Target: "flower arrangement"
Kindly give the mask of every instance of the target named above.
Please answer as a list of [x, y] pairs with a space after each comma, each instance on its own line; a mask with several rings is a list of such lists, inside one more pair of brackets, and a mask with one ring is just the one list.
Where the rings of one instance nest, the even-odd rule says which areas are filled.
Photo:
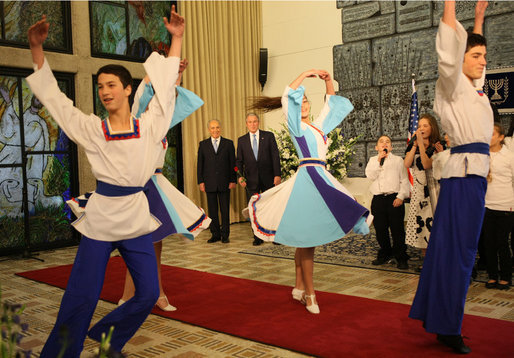
[[[346, 177], [348, 168], [350, 167], [355, 151], [355, 145], [360, 136], [348, 139], [344, 138], [341, 128], [336, 128], [327, 135], [328, 145], [327, 158], [327, 164], [326, 168], [336, 179], [341, 180]], [[282, 173], [282, 179], [285, 180], [291, 177], [297, 170], [299, 163], [299, 159], [297, 153], [287, 127], [283, 122], [282, 127], [279, 131], [270, 129], [275, 134], [280, 155], [280, 161]]]

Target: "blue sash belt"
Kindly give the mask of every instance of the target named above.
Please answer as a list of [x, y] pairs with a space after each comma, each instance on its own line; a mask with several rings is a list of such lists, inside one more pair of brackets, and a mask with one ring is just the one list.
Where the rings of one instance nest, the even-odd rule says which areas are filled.
[[140, 186], [134, 186], [136, 187], [128, 186], [120, 186], [107, 183], [101, 181], [97, 181], [96, 193], [106, 196], [112, 197], [125, 196], [137, 193], [141, 191], [145, 190], [145, 188]]
[[317, 159], [313, 158], [311, 159], [302, 159], [301, 158], [299, 167], [305, 166], [318, 165], [326, 166], [326, 162], [320, 159]]
[[92, 194], [92, 192], [88, 192], [84, 194], [85, 198], [86, 199], [79, 199], [77, 198], [76, 200], [81, 208], [85, 208], [86, 204], [87, 204], [88, 200]]
[[451, 154], [460, 153], [477, 153], [482, 154], [489, 155], [489, 144], [485, 143], [482, 143], [476, 142], [453, 147], [451, 147]]

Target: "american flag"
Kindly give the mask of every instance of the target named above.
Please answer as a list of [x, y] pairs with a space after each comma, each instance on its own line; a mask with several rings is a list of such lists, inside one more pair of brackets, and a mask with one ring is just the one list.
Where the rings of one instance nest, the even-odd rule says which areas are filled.
[[416, 90], [415, 85], [415, 80], [413, 77], [412, 82], [412, 94], [410, 112], [409, 120], [408, 137], [408, 143], [412, 137], [417, 129], [418, 127], [419, 116], [418, 107], [418, 99]]
[[[414, 75], [413, 74], [412, 83], [412, 94], [410, 112], [409, 119], [408, 134], [407, 145], [411, 139], [414, 135], [418, 127], [419, 116], [418, 107], [418, 101], [415, 83]], [[408, 175], [411, 187], [411, 193], [413, 188], [413, 176], [409, 167], [408, 171]]]

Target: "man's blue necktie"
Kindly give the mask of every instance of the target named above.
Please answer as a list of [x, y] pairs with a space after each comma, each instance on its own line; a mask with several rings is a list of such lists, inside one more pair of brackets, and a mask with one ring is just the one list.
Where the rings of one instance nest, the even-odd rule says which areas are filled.
[[256, 161], [258, 158], [258, 146], [257, 142], [256, 135], [254, 132], [253, 137], [252, 145], [253, 149], [253, 151]]
[[215, 153], [217, 153], [218, 147], [218, 139], [214, 139], [214, 149]]

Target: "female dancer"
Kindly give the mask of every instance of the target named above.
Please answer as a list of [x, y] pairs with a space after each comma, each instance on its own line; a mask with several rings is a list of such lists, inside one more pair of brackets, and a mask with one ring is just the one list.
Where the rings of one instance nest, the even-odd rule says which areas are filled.
[[[252, 109], [262, 109], [268, 111], [282, 107], [286, 115], [289, 131], [300, 159], [300, 165], [297, 172], [287, 181], [261, 194], [255, 194], [250, 200], [248, 206], [251, 223], [255, 235], [262, 240], [276, 242], [297, 248], [295, 254], [296, 282], [292, 294], [293, 298], [305, 304], [308, 311], [315, 314], [320, 312], [315, 296], [313, 284], [313, 261], [315, 246], [322, 245], [344, 237], [352, 228], [356, 233], [365, 234], [369, 233], [369, 225], [365, 217], [372, 218], [367, 209], [357, 203], [350, 193], [326, 170], [326, 155], [328, 146], [326, 134], [335, 128], [354, 108], [347, 98], [335, 95], [332, 79], [326, 70], [310, 70], [304, 72], [286, 88], [282, 97], [259, 97], [252, 106]], [[325, 81], [326, 87], [325, 104], [319, 117], [311, 124], [310, 117], [310, 104], [304, 94], [304, 87], [300, 85], [306, 77], [317, 77]]]
[[407, 220], [406, 235], [406, 243], [411, 246], [425, 250], [427, 247], [433, 220], [437, 200], [438, 184], [433, 176], [432, 169], [432, 156], [436, 149], [435, 144], [440, 142], [440, 136], [438, 126], [435, 118], [429, 114], [423, 114], [420, 119], [416, 133], [416, 140], [413, 140], [407, 149], [404, 164], [406, 168], [411, 168], [414, 180], [411, 201]]

